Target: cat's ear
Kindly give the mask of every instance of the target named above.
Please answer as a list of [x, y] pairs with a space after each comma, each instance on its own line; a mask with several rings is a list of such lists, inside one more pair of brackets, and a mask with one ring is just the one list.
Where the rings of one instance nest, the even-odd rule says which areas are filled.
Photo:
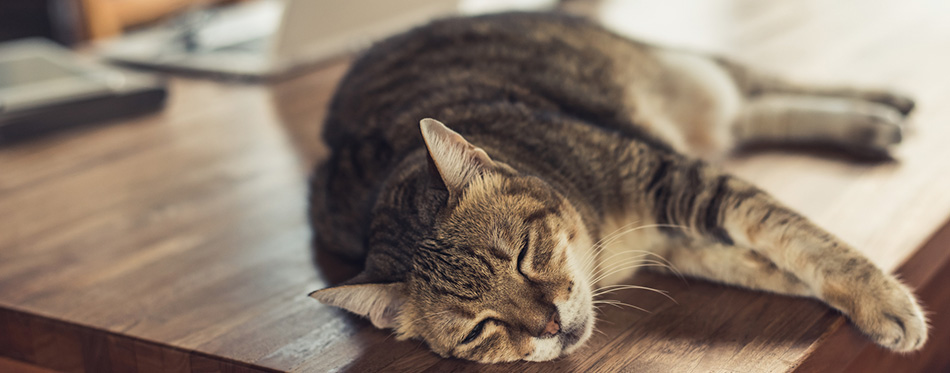
[[378, 284], [370, 283], [368, 284], [346, 284], [315, 291], [309, 294], [309, 296], [325, 304], [345, 309], [351, 312], [368, 318], [379, 329], [396, 328], [396, 317], [400, 311], [405, 301], [402, 290], [403, 284], [399, 283]]
[[421, 131], [429, 154], [430, 166], [436, 171], [446, 189], [452, 194], [458, 194], [473, 178], [495, 165], [484, 150], [471, 144], [460, 135], [437, 120], [426, 118], [420, 122]]

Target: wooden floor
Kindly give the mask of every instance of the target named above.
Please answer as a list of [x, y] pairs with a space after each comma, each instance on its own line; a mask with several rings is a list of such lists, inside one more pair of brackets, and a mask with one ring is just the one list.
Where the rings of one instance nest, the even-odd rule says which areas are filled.
[[[0, 355], [56, 370], [97, 372], [108, 371], [450, 371], [716, 371], [863, 370], [900, 364], [856, 334], [841, 316], [817, 302], [751, 292], [698, 281], [646, 274], [631, 281], [669, 291], [677, 303], [646, 292], [620, 293], [616, 298], [652, 311], [645, 313], [624, 309], [602, 309], [597, 332], [587, 346], [568, 358], [548, 363], [521, 363], [484, 366], [439, 358], [417, 341], [400, 342], [360, 320], [311, 300], [305, 295], [355, 271], [310, 248], [311, 234], [306, 222], [307, 177], [313, 165], [327, 155], [318, 135], [325, 106], [348, 61], [336, 61], [305, 75], [270, 87], [173, 78], [169, 106], [161, 114], [0, 148]], [[950, 2], [934, 0], [887, 0], [799, 1], [720, 0], [675, 2], [608, 2], [603, 19], [624, 31], [679, 45], [718, 51], [789, 76], [817, 82], [838, 82], [895, 87], [917, 97], [919, 105], [895, 162], [877, 165], [846, 163], [828, 157], [777, 152], [739, 155], [726, 161], [724, 167], [754, 182], [859, 248], [886, 270], [899, 270], [909, 283], [920, 288], [935, 315], [936, 337], [924, 353], [903, 357], [922, 369], [947, 369], [946, 360], [930, 360], [947, 347], [950, 305], [945, 287], [950, 228], [932, 240], [950, 213]]]

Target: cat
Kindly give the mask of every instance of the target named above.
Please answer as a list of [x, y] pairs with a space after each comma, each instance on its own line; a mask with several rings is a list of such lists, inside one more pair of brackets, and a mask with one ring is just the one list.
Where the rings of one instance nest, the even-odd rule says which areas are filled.
[[759, 73], [727, 59], [661, 48], [621, 37], [586, 19], [556, 14], [510, 13], [440, 20], [380, 42], [358, 59], [340, 83], [325, 121], [325, 139], [333, 153], [312, 177], [311, 216], [316, 246], [364, 264], [363, 272], [344, 283], [310, 293], [319, 301], [368, 318], [377, 328], [392, 329], [399, 339], [420, 339], [439, 355], [487, 363], [522, 360], [546, 361], [570, 354], [590, 338], [594, 323], [593, 290], [631, 277], [636, 269], [604, 274], [605, 263], [653, 264], [661, 270], [767, 292], [817, 298], [847, 315], [857, 328], [882, 347], [901, 352], [921, 349], [927, 338], [927, 325], [918, 301], [904, 285], [872, 264], [862, 254], [755, 187], [700, 160], [749, 143], [822, 144], [860, 154], [884, 154], [901, 139], [902, 122], [914, 107], [912, 99], [885, 91], [801, 86]]

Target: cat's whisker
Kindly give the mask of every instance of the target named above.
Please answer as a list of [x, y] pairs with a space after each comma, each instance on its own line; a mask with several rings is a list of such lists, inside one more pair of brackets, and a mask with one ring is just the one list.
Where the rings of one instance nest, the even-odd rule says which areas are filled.
[[[664, 224], [651, 224], [653, 225], [648, 225], [636, 227], [628, 230], [623, 234], [628, 234], [642, 229], [655, 228], [661, 228], [665, 227], [686, 229], [685, 226], [674, 225]], [[623, 250], [610, 256], [610, 257], [603, 259], [603, 261], [607, 261], [611, 258], [617, 255], [622, 255], [626, 253], [633, 252], [637, 252], [637, 251], [651, 254], [663, 258], [657, 254], [648, 251], [638, 250], [629, 250]], [[608, 242], [604, 243], [605, 246], [612, 243], [621, 238], [619, 236], [612, 239]]]
[[580, 265], [583, 272], [582, 273], [588, 274], [593, 272], [596, 268], [596, 262], [597, 264], [596, 255], [589, 252], [583, 252], [584, 258]]
[[[603, 322], [612, 325], [616, 324], [615, 323], [609, 320], [598, 317], [597, 314], [593, 314], [595, 315], [593, 316], [596, 322]], [[595, 306], [597, 310], [603, 313], [603, 310], [600, 308]]]
[[595, 253], [599, 254], [607, 245], [611, 243], [625, 235], [633, 232], [639, 229], [644, 226], [634, 227], [630, 228], [631, 225], [638, 223], [639, 222], [633, 222], [620, 228], [610, 235], [606, 236], [600, 240], [596, 244], [591, 246], [590, 250]]
[[612, 259], [618, 256], [626, 254], [630, 254], [639, 252], [642, 253], [636, 257], [640, 258], [653, 255], [656, 255], [647, 251], [639, 250], [624, 250], [624, 251], [616, 253], [613, 254], [608, 257], [604, 258], [603, 261], [609, 263], [611, 259]]
[[679, 270], [668, 261], [657, 255], [658, 258], [663, 259], [663, 262], [650, 259], [641, 259], [649, 255], [644, 254], [635, 257], [627, 258], [623, 261], [616, 263], [611, 263], [609, 266], [596, 270], [593, 275], [595, 277], [591, 280], [591, 284], [595, 284], [607, 277], [619, 271], [630, 269], [632, 268], [628, 266], [630, 264], [643, 263], [638, 266], [648, 267], [654, 267], [665, 268], [667, 269], [685, 283], [686, 283], [686, 278]]
[[597, 258], [607, 245], [622, 236], [636, 230], [636, 229], [640, 227], [636, 227], [630, 228], [630, 227], [640, 222], [638, 221], [634, 221], [618, 228], [611, 233], [607, 235], [602, 238], [596, 243], [591, 246], [587, 251], [591, 253], [593, 258]]
[[658, 291], [659, 292], [668, 293], [666, 292], [667, 291], [650, 288], [638, 285], [620, 284], [616, 284], [614, 285], [608, 285], [600, 287], [599, 287], [593, 290], [596, 292], [602, 290], [618, 288], [646, 288]]
[[[677, 228], [685, 230], [689, 228], [685, 226], [670, 224], [652, 224], [628, 228], [631, 225], [637, 222], [633, 222], [622, 227], [600, 240], [587, 251], [591, 253], [585, 262], [585, 269], [589, 268], [587, 263], [599, 256], [605, 247], [619, 239], [624, 235], [643, 229], [654, 228]], [[667, 267], [672, 272], [682, 279], [685, 280], [681, 272], [672, 265], [672, 263], [658, 254], [646, 251], [638, 250], [633, 250], [642, 252], [647, 255], [652, 255], [657, 257], [666, 263]], [[618, 255], [622, 255], [630, 252], [631, 250], [625, 250], [620, 252], [612, 254], [610, 257], [601, 259], [600, 262], [607, 262], [612, 258]]]
[[688, 230], [689, 228], [685, 226], [681, 225], [667, 224], [649, 224], [647, 225], [630, 228], [620, 233], [615, 235], [606, 242], [601, 243], [599, 250], [603, 250], [603, 247], [615, 241], [620, 238], [624, 235], [643, 229], [654, 228], [678, 228], [684, 230]]
[[[623, 302], [612, 300], [603, 300], [598, 303], [602, 306], [607, 306], [607, 305], [618, 308], [618, 309], [622, 309], [627, 306], [637, 307], [625, 303]], [[648, 312], [648, 311], [643, 309], [639, 307], [636, 308], [640, 308], [641, 311]]]
[[641, 307], [635, 306], [630, 304], [615, 300], [602, 300], [598, 302], [601, 302], [602, 304], [606, 304], [614, 306], [618, 308], [623, 308], [623, 305], [624, 306], [639, 310], [646, 313], [651, 314], [653, 313]]
[[660, 262], [649, 260], [642, 260], [623, 264], [617, 267], [613, 268], [606, 272], [597, 276], [591, 283], [595, 285], [606, 278], [614, 274], [619, 272], [637, 268], [642, 267], [657, 267], [666, 268], [667, 266]]
[[662, 268], [666, 266], [662, 263], [644, 260], [636, 261], [625, 263], [612, 269], [597, 276], [592, 283], [595, 287], [599, 284], [604, 280], [609, 277], [618, 273], [629, 271], [633, 271], [641, 267], [658, 267]]
[[649, 261], [657, 263], [661, 263], [650, 259], [643, 259], [647, 255], [640, 255], [635, 257], [625, 258], [623, 260], [613, 263], [608, 264], [603, 267], [598, 269], [595, 273], [595, 275], [600, 275], [604, 273], [608, 272], [620, 267], [626, 266], [630, 264], [635, 263]]
[[667, 291], [652, 288], [643, 286], [631, 285], [610, 285], [598, 289], [594, 291], [594, 297], [621, 290], [635, 289], [651, 291], [652, 292], [662, 295], [673, 302], [679, 304], [675, 299], [671, 297]]
[[584, 252], [585, 258], [582, 263], [582, 267], [585, 272], [590, 272], [596, 269], [598, 260], [597, 259], [597, 255], [589, 250]]
[[648, 290], [659, 293], [664, 294], [669, 293], [666, 291], [648, 287], [636, 285], [620, 284], [615, 285], [610, 285], [597, 288], [593, 292], [594, 296], [598, 296], [601, 295], [618, 290], [635, 289], [639, 289]]
[[654, 259], [650, 258], [650, 255], [642, 254], [637, 255], [608, 261], [596, 272], [601, 273], [606, 271], [618, 266], [621, 263], [626, 263], [631, 261], [644, 260], [649, 260], [664, 264], [665, 266], [665, 262], [660, 262]]
[[598, 302], [601, 304], [613, 306], [618, 308], [622, 308], [621, 306], [613, 302], [601, 301], [603, 302]]
[[618, 228], [609, 234], [603, 237], [595, 243], [590, 246], [586, 252], [590, 254], [585, 261], [585, 265], [591, 264], [595, 262], [595, 259], [599, 253], [599, 250], [602, 250], [602, 243], [607, 240], [611, 239], [618, 234], [622, 234], [621, 230], [625, 229], [640, 222], [640, 221], [635, 221]]
[[642, 250], [627, 250], [620, 252], [616, 253], [608, 257], [603, 259], [604, 262], [609, 262], [609, 260], [616, 256], [624, 254], [633, 252], [637, 252], [641, 253], [645, 256], [654, 256], [668, 265], [668, 268], [678, 276], [678, 277], [683, 278], [682, 273], [668, 260], [661, 255], [653, 252]]
[[616, 229], [610, 233], [601, 238], [598, 242], [592, 245], [591, 248], [596, 247], [601, 244], [605, 241], [612, 238], [617, 235], [623, 234], [621, 231], [630, 227], [631, 226], [639, 223], [639, 221], [634, 221]]

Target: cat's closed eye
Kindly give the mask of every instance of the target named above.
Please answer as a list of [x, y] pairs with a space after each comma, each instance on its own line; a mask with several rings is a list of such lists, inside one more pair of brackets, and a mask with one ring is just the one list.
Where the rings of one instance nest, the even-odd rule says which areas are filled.
[[516, 265], [517, 270], [520, 274], [526, 278], [529, 277], [523, 272], [523, 268], [522, 264], [529, 248], [530, 244], [530, 236], [527, 236], [523, 242], [523, 245], [518, 255]]
[[460, 343], [464, 345], [472, 342], [479, 337], [482, 333], [486, 324], [490, 319], [486, 318], [479, 322], [472, 330]]

